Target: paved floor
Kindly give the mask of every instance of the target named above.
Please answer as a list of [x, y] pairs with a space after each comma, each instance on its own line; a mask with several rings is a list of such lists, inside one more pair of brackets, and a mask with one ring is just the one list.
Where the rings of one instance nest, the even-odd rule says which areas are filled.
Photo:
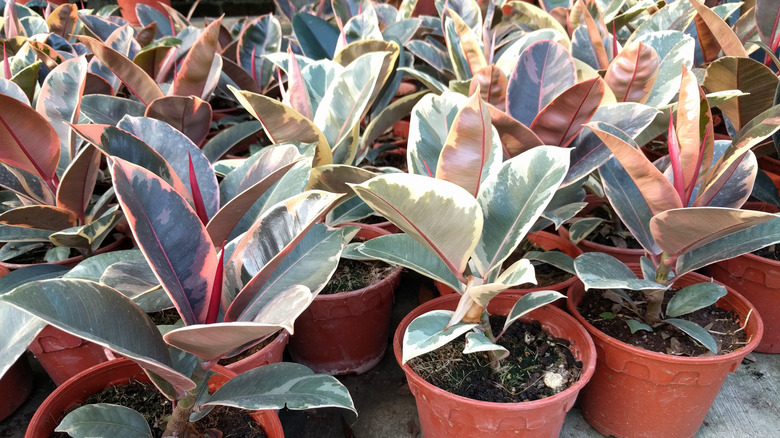
[[[413, 397], [409, 392], [403, 375], [388, 347], [388, 353], [378, 366], [362, 376], [345, 376], [340, 378], [351, 391], [360, 415], [357, 420], [342, 417], [342, 411], [335, 409], [324, 409], [313, 411], [280, 411], [287, 438], [420, 438], [419, 425]], [[730, 375], [726, 381], [696, 438], [780, 438], [780, 355], [750, 354], [751, 362], [745, 362], [738, 371]], [[53, 384], [39, 367], [36, 373], [36, 390], [32, 397], [11, 417], [0, 423], [0, 438], [22, 438], [27, 424], [44, 397], [53, 389]], [[406, 277], [396, 293], [393, 322], [394, 327], [418, 301], [418, 285], [414, 277]], [[596, 438], [602, 436], [587, 424], [575, 407], [568, 415], [560, 436], [564, 438]]]

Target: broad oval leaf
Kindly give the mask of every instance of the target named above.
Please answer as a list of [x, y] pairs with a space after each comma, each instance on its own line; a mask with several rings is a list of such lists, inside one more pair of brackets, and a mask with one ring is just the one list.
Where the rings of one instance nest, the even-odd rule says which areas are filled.
[[530, 126], [531, 131], [545, 144], [567, 147], [579, 133], [597, 110], [604, 96], [605, 82], [599, 76], [579, 83], [564, 91], [548, 104], [534, 119]]
[[91, 145], [85, 145], [81, 150], [64, 173], [57, 191], [56, 198], [57, 205], [72, 212], [83, 224], [86, 210], [91, 200], [100, 167], [101, 160], [102, 156], [98, 149]]
[[620, 289], [643, 290], [658, 290], [665, 289], [665, 286], [653, 281], [639, 279], [630, 268], [609, 254], [596, 252], [589, 252], [581, 255], [575, 259], [574, 264], [578, 277], [583, 283], [586, 290], [593, 288], [598, 289]]
[[306, 56], [314, 60], [327, 59], [332, 59], [339, 37], [339, 30], [325, 20], [314, 15], [304, 12], [298, 12], [292, 19], [292, 27], [301, 48]]
[[213, 112], [211, 106], [205, 101], [195, 96], [166, 96], [152, 102], [145, 111], [145, 116], [166, 122], [187, 136], [194, 144], [199, 145], [203, 142], [210, 130]]
[[218, 262], [214, 246], [204, 227], [188, 202], [159, 177], [144, 169], [120, 159], [115, 159], [111, 171], [117, 196], [137, 242], [161, 283], [170, 296], [179, 313], [187, 324], [203, 323], [206, 317], [210, 295]]
[[15, 208], [0, 214], [0, 224], [52, 231], [57, 231], [76, 226], [77, 224], [77, 218], [76, 214], [69, 210], [61, 207], [42, 205], [30, 205]]
[[651, 47], [656, 51], [659, 61], [656, 79], [650, 94], [645, 103], [653, 107], [660, 107], [669, 103], [678, 93], [681, 71], [680, 64], [689, 69], [693, 67], [693, 63], [695, 48], [695, 40], [690, 36], [678, 31], [660, 31], [643, 35], [635, 40]]
[[686, 320], [674, 318], [669, 318], [662, 321], [677, 327], [684, 332], [706, 347], [710, 351], [717, 354], [718, 351], [717, 344], [712, 336], [707, 330], [692, 322]]
[[203, 153], [209, 160], [213, 164], [229, 151], [233, 148], [240, 144], [250, 140], [262, 129], [261, 122], [254, 120], [238, 123], [220, 131], [217, 135], [210, 139], [202, 148]]
[[98, 403], [81, 406], [65, 416], [56, 428], [55, 432], [64, 432], [75, 438], [85, 438], [97, 436], [130, 437], [151, 436], [152, 432], [145, 418], [134, 409], [118, 405], [103, 403]]
[[470, 354], [491, 351], [496, 352], [499, 359], [503, 359], [509, 355], [509, 351], [504, 347], [494, 343], [489, 340], [482, 331], [473, 331], [466, 334], [466, 344], [463, 351], [463, 354]]
[[566, 298], [566, 296], [556, 291], [536, 291], [524, 295], [515, 303], [507, 316], [506, 321], [502, 330], [502, 333], [514, 322], [525, 314], [545, 305], [553, 302], [561, 298]]
[[531, 124], [540, 111], [557, 96], [576, 83], [576, 70], [570, 54], [563, 46], [556, 42], [549, 41], [539, 41], [529, 46], [521, 55], [510, 77], [507, 92], [507, 112], [514, 118], [527, 126]]
[[282, 26], [273, 14], [265, 14], [254, 19], [246, 24], [238, 39], [237, 52], [237, 59], [240, 66], [250, 74], [261, 89], [266, 89], [273, 78], [273, 63], [261, 55], [278, 52], [281, 48], [282, 38]]
[[[697, 28], [702, 28], [706, 27], [712, 37], [716, 40], [719, 47], [724, 53], [727, 56], [747, 57], [748, 55], [742, 43], [728, 24], [710, 8], [697, 0], [687, 0], [697, 10], [696, 24]], [[703, 36], [706, 32], [699, 32], [699, 38], [702, 43], [702, 49], [705, 49], [711, 41], [707, 41]]]
[[457, 278], [461, 279], [467, 263], [482, 234], [483, 222], [482, 210], [474, 197], [459, 186], [449, 182], [418, 175], [398, 173], [378, 176], [362, 184], [352, 186], [358, 196], [378, 212], [416, 240], [439, 256]]
[[467, 98], [460, 94], [446, 92], [439, 96], [429, 94], [423, 97], [414, 107], [411, 114], [409, 136], [407, 144], [407, 157], [409, 172], [421, 175], [435, 176], [439, 158], [451, 126], [460, 108], [467, 102]]
[[347, 389], [335, 377], [324, 375], [316, 375], [308, 368], [300, 364], [281, 362], [256, 368], [238, 375], [226, 383], [211, 396], [204, 407], [223, 405], [253, 410], [264, 409], [279, 409], [286, 408], [295, 410], [325, 407], [338, 407], [357, 412]]
[[504, 112], [491, 105], [487, 105], [491, 116], [491, 122], [496, 129], [503, 148], [504, 158], [508, 159], [518, 155], [534, 147], [544, 144], [544, 142], [532, 131], [527, 127]]
[[472, 323], [458, 323], [448, 327], [448, 324], [454, 312], [445, 310], [436, 310], [424, 314], [414, 319], [408, 326], [404, 334], [402, 345], [402, 365], [411, 359], [437, 349], [458, 338], [479, 325]]
[[171, 94], [181, 96], [195, 96], [204, 100], [208, 100], [214, 88], [221, 69], [221, 58], [216, 54], [221, 24], [221, 17], [207, 25], [199, 37], [191, 47], [180, 64], [178, 72], [175, 77]]
[[715, 304], [719, 299], [727, 294], [726, 288], [718, 283], [710, 282], [703, 282], [688, 286], [676, 292], [667, 305], [666, 310], [666, 315], [673, 318], [690, 313], [709, 306]]
[[654, 49], [640, 41], [625, 48], [614, 58], [607, 69], [604, 79], [614, 93], [618, 102], [632, 102], [645, 103], [649, 97], [658, 73], [659, 59]]
[[81, 108], [81, 112], [91, 123], [106, 125], [115, 125], [126, 115], [138, 117], [143, 116], [146, 109], [144, 105], [136, 101], [113, 96], [101, 95], [87, 95], [82, 98]]
[[30, 314], [7, 303], [0, 302], [0, 377], [4, 375], [7, 371], [27, 349], [40, 331], [45, 327], [46, 322]]

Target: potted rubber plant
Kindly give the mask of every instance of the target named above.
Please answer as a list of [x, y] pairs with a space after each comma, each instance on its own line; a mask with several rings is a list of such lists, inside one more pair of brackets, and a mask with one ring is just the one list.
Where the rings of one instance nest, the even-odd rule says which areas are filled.
[[[581, 405], [585, 417], [598, 431], [624, 437], [639, 429], [647, 436], [691, 436], [698, 430], [724, 379], [758, 343], [762, 333], [762, 323], [752, 306], [736, 292], [689, 272], [702, 266], [760, 248], [778, 240], [778, 217], [772, 214], [738, 209], [750, 195], [757, 171], [756, 160], [751, 148], [778, 129], [777, 106], [769, 109], [744, 126], [732, 141], [713, 141], [712, 117], [706, 97], [692, 73], [683, 67], [676, 123], [669, 124], [669, 160], [664, 171], [654, 166], [625, 134], [605, 124], [594, 124], [590, 127], [614, 153], [614, 158], [599, 169], [610, 203], [648, 254], [640, 266], [627, 267], [610, 256], [588, 252], [575, 260], [575, 268], [586, 289], [607, 289], [585, 295], [582, 286], [571, 287], [567, 306], [586, 327], [603, 352], [590, 386], [583, 390]], [[701, 309], [733, 311], [734, 330], [745, 334], [732, 348], [721, 344], [720, 331], [709, 326], [709, 322], [691, 323], [696, 311]], [[602, 321], [617, 319], [621, 328], [645, 338], [657, 335], [666, 340], [664, 347], [651, 351], [615, 339], [595, 327]], [[593, 295], [614, 299], [616, 311], [583, 318], [583, 299]], [[678, 348], [680, 341], [692, 339], [699, 352]], [[681, 376], [696, 373], [701, 377], [689, 380]], [[638, 368], [659, 370], [651, 373], [636, 372]], [[670, 337], [664, 334], [667, 328], [676, 335]], [[626, 290], [642, 291], [637, 295], [628, 294]]]
[[[568, 171], [568, 151], [557, 147], [539, 146], [504, 162], [491, 156], [492, 142], [488, 133], [483, 142], [469, 142], [474, 148], [459, 150], [451, 145], [441, 151], [436, 178], [423, 175], [396, 173], [377, 176], [352, 187], [358, 196], [401, 229], [403, 233], [374, 238], [359, 245], [351, 252], [409, 268], [455, 289], [459, 293], [431, 301], [415, 310], [399, 325], [394, 338], [394, 351], [416, 397], [423, 433], [432, 436], [489, 433], [513, 437], [521, 427], [527, 433], [539, 436], [556, 435], [561, 429], [564, 413], [570, 408], [579, 389], [589, 378], [595, 357], [590, 340], [561, 310], [543, 305], [563, 296], [556, 292], [534, 292], [521, 297], [501, 297], [501, 292], [516, 284], [535, 281], [529, 260], [519, 260], [508, 267], [501, 266], [544, 211]], [[496, 343], [511, 324], [530, 311], [531, 318], [539, 321], [545, 330], [567, 340], [577, 361], [582, 361], [581, 369], [560, 380], [550, 374], [547, 382], [559, 392], [541, 400], [516, 403], [485, 402], [477, 397], [458, 395], [427, 382], [420, 377], [421, 367], [414, 370], [409, 365], [430, 352], [435, 355], [458, 337], [453, 362], [433, 359], [433, 368], [449, 369], [458, 361], [478, 360], [478, 373], [486, 374], [511, 372], [513, 359], [506, 348]], [[478, 117], [484, 130], [492, 132], [486, 106], [475, 92], [470, 101], [472, 105], [465, 118]], [[504, 326], [491, 325], [489, 312], [507, 317]], [[508, 391], [528, 386], [517, 380]], [[515, 402], [529, 396], [523, 392]], [[485, 154], [473, 154], [477, 147]], [[469, 386], [480, 387], [472, 380]]]
[[[281, 275], [277, 270], [288, 259], [283, 256], [304, 240], [307, 231], [314, 229], [315, 237], [323, 237], [325, 230], [314, 226], [340, 196], [323, 192], [306, 192], [270, 207], [252, 228], [231, 244], [223, 281], [223, 261], [225, 249], [218, 251], [196, 211], [177, 190], [152, 172], [115, 157], [111, 169], [118, 198], [146, 260], [149, 264], [183, 320], [183, 327], [169, 327], [163, 335], [139, 306], [111, 287], [86, 280], [72, 279], [53, 279], [25, 284], [2, 296], [3, 303], [30, 314], [62, 329], [113, 350], [137, 363], [148, 372], [155, 385], [169, 398], [177, 401], [167, 425], [166, 434], [184, 436], [192, 413], [213, 405], [224, 404], [251, 409], [277, 409], [283, 407], [339, 406], [354, 410], [347, 392], [336, 380], [313, 375], [311, 371], [297, 364], [275, 364], [253, 369], [226, 383], [210, 397], [207, 391], [208, 373], [222, 357], [240, 352], [282, 329], [292, 330], [293, 321], [311, 301], [316, 292]], [[236, 294], [234, 281], [253, 269], [259, 269]], [[77, 414], [70, 413], [88, 423], [102, 415], [99, 411]], [[302, 385], [285, 391], [281, 387], [260, 389], [271, 382], [284, 386], [294, 381]], [[258, 247], [270, 234], [279, 232], [277, 245]], [[47, 414], [41, 414], [46, 427], [54, 426]], [[341, 239], [346, 230], [336, 230], [332, 234]], [[181, 351], [171, 356], [167, 346], [175, 347]], [[255, 253], [254, 259], [247, 258], [247, 247]], [[265, 374], [264, 385], [253, 377]], [[249, 264], [259, 261], [264, 255], [266, 264]], [[259, 401], [269, 394], [274, 401]], [[341, 250], [342, 244], [337, 242], [335, 255]], [[120, 408], [102, 407], [117, 412]], [[86, 424], [67, 427], [90, 427]]]

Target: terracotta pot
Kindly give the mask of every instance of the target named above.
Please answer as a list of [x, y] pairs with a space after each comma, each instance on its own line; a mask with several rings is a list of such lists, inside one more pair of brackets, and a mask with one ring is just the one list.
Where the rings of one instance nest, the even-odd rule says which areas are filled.
[[[24, 438], [34, 438], [49, 437], [64, 416], [64, 412], [77, 403], [81, 402], [88, 397], [102, 391], [110, 386], [125, 384], [132, 380], [137, 380], [143, 382], [151, 382], [145, 372], [135, 363], [127, 359], [120, 359], [101, 364], [80, 373], [50, 394], [41, 405], [31, 420]], [[284, 437], [282, 427], [277, 415], [274, 411], [257, 411], [251, 413], [252, 418], [263, 426], [269, 438], [280, 438]]]
[[[289, 333], [284, 330], [278, 333], [274, 340], [260, 350], [245, 358], [222, 367], [234, 374], [239, 374], [249, 370], [273, 363], [281, 362], [284, 350], [289, 341]], [[212, 376], [209, 380], [209, 389], [211, 392], [215, 391], [227, 382], [233, 376], [226, 376], [224, 372]]]
[[[728, 374], [736, 370], [744, 357], [758, 345], [763, 331], [763, 323], [755, 311], [745, 320], [752, 307], [750, 303], [732, 289], [728, 288], [728, 294], [717, 302], [719, 308], [736, 311], [744, 325], [749, 341], [745, 347], [729, 354], [710, 357], [682, 357], [653, 352], [624, 343], [606, 335], [585, 320], [576, 309], [584, 295], [583, 283], [577, 283], [569, 289], [567, 304], [569, 310], [592, 336], [598, 353], [595, 373], [580, 395], [579, 405], [585, 419], [601, 434], [621, 437], [691, 437], [696, 434]], [[690, 272], [674, 282], [677, 288], [711, 280], [706, 276]], [[633, 270], [638, 273], [639, 267], [634, 265]]]
[[776, 187], [780, 190], [780, 160], [775, 159], [768, 156], [762, 156], [758, 158], [758, 164], [760, 169], [764, 170], [773, 182]]
[[170, 7], [171, 3], [171, 0], [117, 0], [117, 4], [119, 5], [122, 17], [126, 19], [131, 25], [136, 26], [140, 25], [135, 8], [137, 4], [144, 4], [152, 7], [167, 15], [166, 10], [159, 3], [163, 3]]
[[12, 365], [0, 379], [0, 393], [3, 396], [0, 400], [0, 422], [8, 417], [26, 401], [32, 391], [33, 385], [33, 375], [27, 357], [23, 355]]
[[[637, 249], [619, 248], [600, 244], [586, 240], [581, 240], [577, 246], [584, 252], [600, 252], [608, 254], [627, 264], [640, 263], [640, 259], [645, 253], [644, 249]], [[564, 227], [560, 227], [558, 231], [561, 236], [567, 239], [569, 238], [569, 233]]]
[[[94, 254], [99, 254], [123, 248], [127, 245], [131, 244], [129, 238], [125, 234], [110, 244], [100, 248]], [[80, 254], [79, 256], [71, 257], [63, 260], [52, 262], [44, 262], [41, 264], [50, 264], [68, 267], [73, 267], [85, 259]], [[10, 270], [20, 269], [26, 267], [35, 265], [37, 263], [25, 264], [19, 264], [0, 261], [0, 266]]]
[[354, 373], [361, 374], [371, 369], [380, 362], [387, 348], [394, 290], [400, 281], [401, 268], [398, 267], [382, 281], [358, 290], [333, 294], [319, 294], [311, 304], [295, 321], [294, 331], [287, 349], [293, 360], [307, 366], [316, 372], [337, 375]]
[[72, 377], [93, 366], [108, 361], [110, 358], [103, 347], [67, 333], [48, 324], [36, 337], [28, 348], [36, 357], [54, 383], [59, 386]]
[[[558, 250], [571, 257], [574, 258], [582, 254], [582, 250], [576, 246], [567, 238], [545, 231], [538, 231], [540, 232], [529, 233], [527, 239], [534, 244], [546, 250]], [[533, 291], [552, 290], [565, 293], [571, 285], [578, 281], [575, 275], [562, 282], [553, 285], [547, 286], [524, 288], [514, 288], [505, 290], [500, 294], [510, 296], [515, 296], [515, 298]], [[437, 281], [434, 283], [441, 296], [454, 293], [453, 289]], [[552, 304], [558, 307], [564, 308], [563, 300], [558, 300]]]
[[[582, 374], [578, 382], [560, 393], [541, 400], [518, 403], [500, 403], [479, 401], [451, 394], [425, 381], [407, 365], [401, 366], [406, 375], [410, 389], [416, 400], [423, 436], [428, 437], [493, 438], [514, 437], [557, 437], [561, 430], [566, 413], [571, 409], [579, 392], [593, 374], [596, 360], [594, 344], [583, 327], [563, 311], [551, 306], [545, 306], [530, 313], [527, 318], [540, 321], [546, 331], [553, 336], [568, 339], [574, 356], [583, 362]], [[406, 328], [415, 317], [432, 310], [455, 310], [460, 296], [448, 295], [427, 302], [419, 306], [403, 319], [395, 333], [393, 344], [396, 359], [400, 365], [402, 359], [401, 344]], [[492, 313], [506, 315], [518, 298], [499, 295], [491, 301], [487, 311]]]

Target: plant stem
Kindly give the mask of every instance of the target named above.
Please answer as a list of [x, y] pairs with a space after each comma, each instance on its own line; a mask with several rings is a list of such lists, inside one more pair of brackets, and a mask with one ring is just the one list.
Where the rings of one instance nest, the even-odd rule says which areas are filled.
[[[487, 311], [483, 310], [481, 317], [480, 326], [483, 331], [485, 336], [492, 342], [495, 343], [496, 339], [492, 331]], [[500, 367], [500, 360], [496, 352], [497, 351], [487, 351], [488, 357], [490, 361], [491, 366], [494, 370], [498, 370]]]
[[[665, 289], [644, 292], [647, 302], [647, 307], [644, 317], [645, 323], [652, 325], [661, 321], [662, 305], [665, 292]], [[658, 283], [666, 285], [668, 281], [670, 272], [671, 261], [666, 253], [663, 253], [657, 266], [655, 281]]]
[[196, 399], [207, 374], [207, 370], [203, 366], [204, 362], [198, 358], [198, 363], [191, 378], [196, 383], [196, 387], [188, 392], [186, 396], [178, 400], [164, 431], [163, 437], [186, 437], [189, 423], [189, 419], [196, 402]]

